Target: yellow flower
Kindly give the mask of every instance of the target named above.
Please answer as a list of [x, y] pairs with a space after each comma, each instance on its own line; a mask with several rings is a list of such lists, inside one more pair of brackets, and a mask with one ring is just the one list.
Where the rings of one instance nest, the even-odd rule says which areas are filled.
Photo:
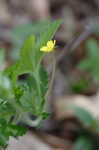
[[47, 42], [47, 45], [40, 48], [40, 51], [46, 52], [50, 52], [54, 50], [56, 42], [56, 40], [52, 41], [54, 40], [51, 40]]

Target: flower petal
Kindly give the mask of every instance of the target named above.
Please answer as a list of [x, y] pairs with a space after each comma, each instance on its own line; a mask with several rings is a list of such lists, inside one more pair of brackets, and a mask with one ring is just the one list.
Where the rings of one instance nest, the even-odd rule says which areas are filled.
[[54, 44], [52, 40], [51, 40], [47, 42], [47, 46], [49, 47], [53, 47]]
[[40, 48], [40, 51], [46, 52], [50, 52], [54, 50], [56, 42], [56, 40], [52, 41], [54, 40], [51, 40], [47, 42], [47, 45]]
[[44, 46], [40, 48], [40, 51], [47, 51], [48, 47], [47, 49], [47, 46]]

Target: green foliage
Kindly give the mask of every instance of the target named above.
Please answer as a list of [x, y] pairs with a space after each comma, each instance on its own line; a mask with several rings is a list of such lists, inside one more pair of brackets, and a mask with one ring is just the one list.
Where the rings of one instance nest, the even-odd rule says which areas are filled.
[[[41, 64], [42, 60], [45, 55], [44, 53], [40, 51], [40, 49], [44, 44], [45, 46], [47, 42], [52, 39], [61, 22], [59, 21], [53, 21], [55, 22], [50, 22], [42, 23], [41, 27], [41, 23], [35, 24], [31, 26], [31, 30], [30, 28], [28, 32], [25, 28], [18, 29], [15, 36], [17, 42], [18, 39], [22, 38], [22, 40], [23, 42], [23, 38], [25, 39], [24, 43], [20, 51], [20, 55], [19, 58], [15, 64], [0, 72], [0, 147], [5, 147], [8, 143], [9, 138], [10, 136], [14, 136], [14, 137], [23, 135], [26, 131], [26, 129], [22, 126], [18, 125], [19, 122], [22, 122], [28, 125], [34, 126], [38, 126], [42, 119], [46, 119], [49, 115], [45, 110], [46, 97], [46, 93], [48, 89], [48, 82], [49, 82], [47, 73], [46, 71]], [[2, 49], [0, 52], [0, 64], [3, 64], [4, 58], [4, 53]], [[26, 75], [26, 79], [24, 80], [19, 80], [19, 78], [20, 74], [21, 76]], [[35, 116], [37, 120], [32, 120], [30, 117], [31, 115]], [[34, 34], [29, 35], [32, 30]], [[22, 33], [22, 37], [21, 36], [21, 32]]]
[[96, 40], [92, 39], [91, 39], [89, 40], [88, 40], [86, 44], [87, 52], [87, 57], [78, 64], [80, 65], [78, 65], [80, 69], [81, 69], [90, 73], [96, 83], [99, 83], [99, 67], [98, 69], [99, 63], [99, 45]]
[[[36, 36], [38, 38], [39, 38], [41, 37], [40, 41], [41, 40], [43, 35], [44, 35], [44, 32], [46, 35], [46, 31], [50, 30], [51, 32], [50, 28], [51, 28], [55, 29], [55, 26], [57, 26], [56, 28], [58, 27], [57, 21], [54, 22], [54, 25], [52, 22], [48, 21], [41, 21], [39, 22], [28, 24], [20, 25], [15, 27], [12, 31], [11, 33], [11, 37], [13, 45], [13, 49], [12, 47], [13, 52], [11, 53], [11, 57], [15, 60], [19, 58], [20, 52], [21, 51], [19, 51], [22, 46], [24, 42], [24, 41], [27, 37], [28, 36], [32, 34]], [[56, 30], [54, 30], [53, 35], [55, 31]], [[48, 39], [46, 39], [45, 44], [47, 40]], [[59, 20], [58, 22], [60, 22]]]
[[12, 66], [10, 67], [12, 68], [8, 68], [8, 73], [10, 73], [13, 77], [15, 81], [17, 79], [15, 78], [19, 75], [26, 73], [32, 72], [39, 67], [36, 66], [38, 66], [41, 60], [43, 55], [44, 55], [40, 50], [40, 48], [44, 45], [46, 45], [47, 41], [49, 41], [54, 35], [56, 31], [60, 24], [60, 21], [56, 21], [53, 23], [51, 23], [47, 25], [46, 32], [41, 32], [39, 37], [38, 37], [35, 42], [35, 36], [33, 35], [30, 36], [25, 42], [22, 49], [21, 50], [20, 54], [20, 58], [16, 64]]
[[21, 136], [25, 134], [26, 132], [26, 128], [21, 127], [23, 126], [18, 126], [14, 124], [10, 124], [8, 121], [7, 123], [5, 119], [0, 119], [0, 146], [2, 147], [6, 147], [8, 144], [9, 137], [12, 136], [16, 137], [17, 136]]
[[78, 93], [82, 93], [86, 92], [86, 89], [87, 91], [90, 86], [90, 82], [88, 80], [84, 79], [80, 78], [82, 79], [77, 80], [79, 81], [73, 81], [75, 82], [71, 83], [71, 88], [73, 92]]
[[35, 38], [32, 34], [25, 42], [21, 50], [20, 54], [20, 58], [17, 62], [17, 63], [7, 69], [6, 73], [7, 71], [7, 73], [15, 83], [17, 79], [17, 78], [19, 75], [31, 72], [36, 68], [34, 68], [34, 64], [35, 60], [34, 62], [35, 57], [33, 56], [34, 55], [35, 55], [34, 46], [35, 42]]
[[4, 65], [5, 61], [5, 53], [4, 49], [0, 49], [0, 66]]
[[39, 36], [41, 32], [45, 32], [46, 29], [49, 23], [50, 24], [52, 23], [47, 21], [42, 21], [40, 22], [39, 22], [31, 24], [24, 24], [17, 26], [13, 29], [11, 33], [11, 37], [13, 45], [13, 50], [12, 48], [13, 52], [12, 51], [11, 55], [13, 59], [18, 59], [19, 57], [19, 50], [22, 46], [26, 37], [30, 35], [31, 33], [37, 35], [35, 36]]
[[92, 150], [93, 149], [92, 146], [92, 142], [89, 137], [85, 137], [81, 136], [83, 137], [79, 137], [76, 142], [74, 148], [74, 150]]
[[69, 107], [73, 110], [74, 114], [79, 121], [80, 121], [81, 125], [81, 126], [78, 131], [78, 136], [75, 142], [74, 146], [74, 150], [84, 150], [82, 149], [89, 150], [93, 150], [93, 148], [96, 144], [97, 147], [99, 147], [99, 121], [98, 119], [93, 117], [91, 113], [90, 113], [86, 110], [80, 107], [74, 106], [74, 105]]
[[93, 114], [91, 114], [87, 111], [84, 109], [80, 107], [78, 107], [74, 105], [75, 106], [71, 106], [72, 110], [73, 110], [75, 115], [85, 126], [90, 128], [92, 125], [94, 121], [94, 117], [91, 115]]

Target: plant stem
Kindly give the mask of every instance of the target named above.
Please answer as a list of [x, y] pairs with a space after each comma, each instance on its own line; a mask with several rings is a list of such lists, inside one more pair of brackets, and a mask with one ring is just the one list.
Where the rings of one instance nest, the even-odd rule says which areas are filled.
[[46, 101], [47, 100], [51, 92], [53, 85], [55, 76], [56, 68], [56, 61], [54, 53], [53, 56], [53, 62], [52, 66], [53, 64], [52, 68], [53, 66], [52, 71], [52, 75], [51, 79], [48, 90], [45, 96]]
[[39, 68], [37, 68], [37, 70], [35, 74], [35, 78], [37, 86], [38, 94], [39, 94], [39, 98], [41, 98], [41, 94], [40, 83], [39, 70]]
[[41, 82], [40, 79], [40, 73], [39, 75], [40, 68], [40, 64], [37, 69], [36, 67], [36, 69], [34, 73], [33, 74], [36, 82], [36, 86], [37, 90], [36, 88], [38, 95], [38, 101], [37, 106], [38, 104], [38, 110], [39, 112], [38, 113], [40, 114], [42, 110], [41, 110], [42, 96], [41, 88], [40, 83]]

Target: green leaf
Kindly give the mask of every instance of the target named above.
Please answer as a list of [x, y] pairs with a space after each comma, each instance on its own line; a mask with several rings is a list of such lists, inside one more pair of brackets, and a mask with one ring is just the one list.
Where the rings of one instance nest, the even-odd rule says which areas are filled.
[[79, 68], [90, 73], [90, 74], [93, 78], [96, 83], [99, 83], [99, 68], [98, 70], [99, 62], [99, 45], [96, 40], [92, 39], [91, 39], [87, 41], [86, 45], [87, 51], [87, 55], [85, 59], [80, 61], [79, 65], [78, 66]]
[[[23, 95], [20, 99], [21, 105], [24, 106], [25, 110], [27, 111], [31, 110], [32, 113], [36, 115], [41, 114], [41, 112], [43, 109], [45, 102], [45, 95], [48, 89], [48, 77], [47, 73], [41, 65], [39, 72], [39, 77], [41, 78], [38, 78], [38, 83], [39, 85], [37, 85], [37, 83], [35, 79], [35, 76], [32, 74], [28, 75], [27, 81], [26, 81], [29, 88], [27, 91], [26, 89]], [[39, 96], [38, 86], [39, 86], [40, 90], [41, 94], [40, 92], [41, 99]]]
[[0, 147], [6, 147], [8, 145], [8, 141], [11, 136], [18, 137], [16, 136], [21, 136], [25, 134], [27, 130], [26, 128], [19, 125], [15, 125], [10, 123], [7, 123], [4, 119], [0, 119]]
[[[14, 59], [18, 59], [19, 57], [19, 52], [21, 51], [19, 51], [22, 46], [24, 41], [27, 37], [28, 36], [31, 34], [33, 34], [39, 39], [40, 39], [40, 35], [41, 36], [49, 30], [49, 28], [51, 28], [53, 23], [54, 24], [57, 22], [57, 24], [59, 23], [60, 25], [61, 21], [56, 21], [53, 22], [45, 20], [46, 21], [35, 22], [32, 24], [23, 24], [15, 27], [11, 33], [12, 40], [13, 44], [12, 56]], [[58, 28], [58, 27], [59, 26], [55, 27]], [[55, 33], [54, 31], [53, 35]]]
[[86, 44], [87, 52], [88, 57], [93, 58], [97, 58], [98, 60], [99, 56], [99, 44], [95, 41], [97, 40], [91, 39], [89, 40], [88, 40]]
[[11, 34], [12, 40], [14, 43], [14, 44], [18, 45], [24, 43], [22, 41], [28, 36], [32, 33], [33, 34], [37, 35], [37, 37], [40, 33], [45, 31], [48, 24], [51, 24], [51, 22], [46, 20], [47, 21], [32, 22], [34, 23], [28, 24], [24, 24], [18, 25], [12, 30]]
[[34, 70], [34, 59], [33, 61], [34, 56], [32, 55], [33, 51], [35, 54], [34, 48], [33, 48], [35, 44], [35, 38], [32, 34], [31, 36], [29, 36], [27, 40], [25, 42], [21, 50], [20, 55], [20, 60], [14, 65], [10, 67], [6, 70], [6, 74], [8, 74], [8, 76], [14, 81], [12, 82], [16, 82], [18, 76], [25, 73], [28, 73]]
[[74, 150], [92, 150], [93, 149], [92, 146], [92, 141], [87, 137], [79, 137], [77, 141], [76, 141], [74, 146]]
[[90, 85], [89, 81], [82, 78], [81, 79], [77, 81], [73, 81], [75, 82], [71, 84], [71, 88], [73, 92], [78, 93], [82, 93], [86, 91], [89, 87]]
[[40, 48], [44, 45], [50, 40], [51, 40], [54, 35], [56, 31], [60, 25], [61, 22], [59, 21], [54, 21], [54, 22], [47, 25], [46, 27], [46, 31], [40, 34], [40, 38], [37, 39], [35, 43], [35, 37], [32, 35], [26, 40], [22, 49], [21, 50], [20, 54], [20, 58], [18, 62], [6, 71], [8, 75], [12, 78], [13, 78], [14, 83], [15, 82], [17, 78], [17, 76], [25, 73], [29, 73], [35, 71], [35, 70], [37, 67], [37, 66], [41, 60], [41, 59], [44, 54], [44, 53], [40, 51]]
[[26, 133], [27, 129], [25, 127], [18, 125], [12, 124], [8, 124], [6, 128], [6, 133], [7, 131], [10, 135], [11, 136], [17, 137], [18, 136], [22, 136]]
[[40, 58], [43, 54], [41, 51], [39, 51], [42, 46], [46, 45], [48, 41], [52, 39], [55, 33], [59, 27], [61, 23], [61, 22], [62, 21], [59, 20], [55, 21], [51, 23], [46, 26], [45, 33], [44, 31], [40, 33], [40, 37], [37, 43], [36, 52], [37, 50], [36, 63], [37, 63]]
[[[85, 58], [87, 59], [82, 60], [78, 65], [78, 66], [81, 70], [90, 71], [92, 69], [91, 66], [91, 61], [90, 63], [89, 59]], [[93, 62], [92, 61], [92, 63], [93, 63]]]
[[50, 113], [46, 112], [43, 112], [42, 114], [42, 118], [43, 120], [46, 119], [50, 116]]
[[91, 127], [94, 121], [94, 119], [92, 115], [86, 110], [80, 107], [73, 105], [69, 107], [74, 111], [75, 116], [87, 127]]
[[97, 117], [93, 123], [92, 128], [95, 133], [96, 131], [96, 134], [99, 134], [99, 121]]
[[32, 35], [29, 37], [28, 38], [25, 42], [22, 49], [21, 48], [20, 57], [20, 64], [19, 65], [22, 70], [23, 67], [23, 69], [27, 71], [27, 70], [31, 71], [35, 69], [34, 66], [35, 68], [34, 64], [34, 60], [32, 59], [35, 59], [35, 53], [36, 53], [34, 48], [35, 44], [35, 37], [36, 36]]
[[4, 119], [9, 120], [10, 120], [13, 115], [15, 112], [14, 108], [10, 105], [12, 104], [10, 104], [6, 101], [3, 101], [0, 105], [0, 118], [2, 118], [2, 115]]
[[14, 60], [18, 59], [19, 57], [20, 48], [21, 48], [24, 42], [24, 41], [27, 37], [28, 36], [31, 34], [34, 34], [38, 37], [39, 36], [41, 32], [45, 32], [46, 28], [47, 25], [51, 23], [52, 22], [45, 20], [47, 21], [34, 22], [30, 24], [26, 24], [18, 25], [13, 29], [11, 33], [11, 37], [13, 45], [11, 56]]
[[32, 91], [30, 92], [29, 90], [25, 90], [27, 91], [24, 91], [24, 93], [19, 100], [20, 105], [23, 107], [24, 112], [30, 112], [34, 114], [35, 114], [36, 110], [35, 111], [36, 107], [35, 104], [36, 96], [34, 96], [34, 91]]
[[4, 65], [5, 63], [5, 50], [2, 48], [0, 48], [0, 66]]
[[94, 20], [96, 21], [90, 25], [91, 32], [92, 30], [93, 32], [93, 34], [94, 32], [96, 36], [99, 36], [99, 21], [98, 20]]
[[[45, 102], [46, 98], [45, 97], [48, 87], [48, 76], [46, 72], [42, 66], [41, 67], [41, 62], [43, 58], [44, 54], [44, 53], [40, 51], [40, 49], [43, 45], [47, 44], [48, 41], [52, 39], [56, 31], [60, 24], [60, 21], [54, 21], [54, 22], [46, 24], [43, 31], [41, 30], [37, 36], [35, 40], [35, 35], [30, 35], [25, 41], [23, 47], [21, 48], [19, 60], [17, 60], [16, 64], [15, 64], [4, 71], [0, 73], [0, 146], [3, 147], [7, 145], [10, 136], [18, 136], [22, 135], [26, 132], [25, 131], [23, 127], [21, 128], [17, 123], [24, 120], [27, 121], [31, 121], [29, 120], [30, 116], [28, 115], [35, 115], [37, 118], [37, 123], [44, 119], [48, 117], [48, 113], [45, 112]], [[19, 76], [26, 74], [26, 78], [27, 77], [24, 81], [20, 80]]]

